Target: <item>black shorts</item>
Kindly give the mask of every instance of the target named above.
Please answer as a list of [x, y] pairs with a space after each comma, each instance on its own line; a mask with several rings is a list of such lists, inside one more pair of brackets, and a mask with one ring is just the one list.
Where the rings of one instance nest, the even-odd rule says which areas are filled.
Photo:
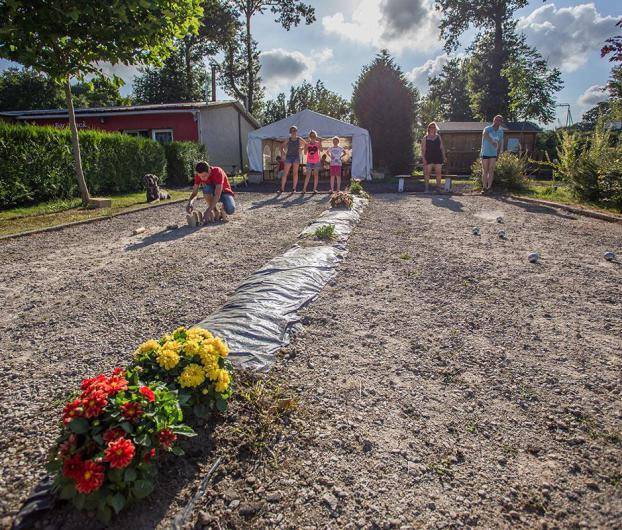
[[441, 159], [426, 159], [424, 165], [441, 165], [443, 164], [443, 160]]
[[482, 154], [481, 159], [497, 159], [497, 156], [491, 156], [483, 155]]

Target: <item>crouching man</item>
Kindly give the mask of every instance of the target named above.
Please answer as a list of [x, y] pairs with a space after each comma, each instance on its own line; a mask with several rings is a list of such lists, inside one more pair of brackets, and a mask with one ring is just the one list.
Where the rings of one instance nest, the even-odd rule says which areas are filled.
[[[228, 178], [224, 170], [219, 167], [211, 166], [206, 162], [203, 161], [196, 164], [195, 168], [194, 185], [186, 210], [188, 214], [187, 221], [192, 226], [217, 220], [228, 221], [228, 215], [235, 213], [235, 206], [234, 193], [231, 188]], [[194, 211], [193, 202], [201, 187], [207, 206], [206, 212], [202, 215], [197, 211]]]

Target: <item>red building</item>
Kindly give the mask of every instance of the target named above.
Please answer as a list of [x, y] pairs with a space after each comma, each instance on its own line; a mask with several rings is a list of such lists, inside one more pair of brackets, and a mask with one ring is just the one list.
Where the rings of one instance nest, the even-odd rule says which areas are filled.
[[[247, 157], [246, 148], [248, 133], [260, 126], [256, 119], [237, 101], [215, 101], [208, 102], [165, 104], [133, 106], [75, 109], [76, 122], [79, 129], [95, 129], [143, 136], [165, 143], [173, 141], [192, 141], [206, 145], [209, 159], [212, 164], [220, 166], [229, 171], [247, 166]], [[14, 121], [36, 125], [68, 127], [68, 114], [66, 110], [2, 111], [2, 117]]]

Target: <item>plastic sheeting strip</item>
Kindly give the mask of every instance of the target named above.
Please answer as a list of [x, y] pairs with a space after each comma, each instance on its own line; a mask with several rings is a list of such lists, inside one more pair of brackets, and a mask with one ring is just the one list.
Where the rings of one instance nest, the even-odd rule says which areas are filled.
[[274, 354], [281, 348], [289, 343], [292, 331], [299, 322], [298, 311], [317, 297], [322, 289], [336, 274], [336, 267], [346, 254], [345, 242], [360, 218], [360, 214], [367, 201], [356, 197], [352, 209], [331, 209], [324, 212], [300, 234], [299, 238], [307, 238], [320, 226], [331, 224], [335, 226], [336, 242], [312, 246], [296, 245], [281, 256], [272, 259], [241, 284], [223, 307], [198, 324], [225, 339], [230, 349], [230, 358], [235, 365], [266, 372], [274, 362]]

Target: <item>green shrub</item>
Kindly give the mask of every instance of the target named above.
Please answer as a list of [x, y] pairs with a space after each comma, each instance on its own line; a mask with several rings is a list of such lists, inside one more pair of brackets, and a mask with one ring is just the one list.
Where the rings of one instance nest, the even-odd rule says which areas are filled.
[[192, 142], [173, 142], [164, 145], [167, 163], [166, 184], [181, 186], [189, 184], [192, 180], [194, 172], [194, 167], [198, 161], [204, 160], [207, 161], [207, 153], [204, 145], [199, 144]]
[[327, 224], [317, 228], [314, 233], [314, 235], [317, 239], [324, 240], [331, 240], [335, 238], [335, 225], [331, 224]]
[[[50, 127], [0, 124], [0, 208], [79, 196], [78, 187], [75, 178], [69, 130]], [[90, 192], [94, 195], [138, 191], [143, 188], [142, 180], [143, 174], [150, 173], [163, 177], [165, 173], [166, 161], [162, 145], [154, 141], [122, 134], [97, 131], [81, 131], [80, 136], [83, 169]]]
[[[525, 188], [527, 184], [526, 167], [528, 161], [525, 156], [519, 156], [513, 153], [508, 152], [504, 152], [498, 157], [494, 172], [493, 188], [505, 190], [520, 190]], [[473, 164], [471, 170], [475, 187], [479, 189], [482, 185], [482, 167], [481, 160], [477, 159]]]

